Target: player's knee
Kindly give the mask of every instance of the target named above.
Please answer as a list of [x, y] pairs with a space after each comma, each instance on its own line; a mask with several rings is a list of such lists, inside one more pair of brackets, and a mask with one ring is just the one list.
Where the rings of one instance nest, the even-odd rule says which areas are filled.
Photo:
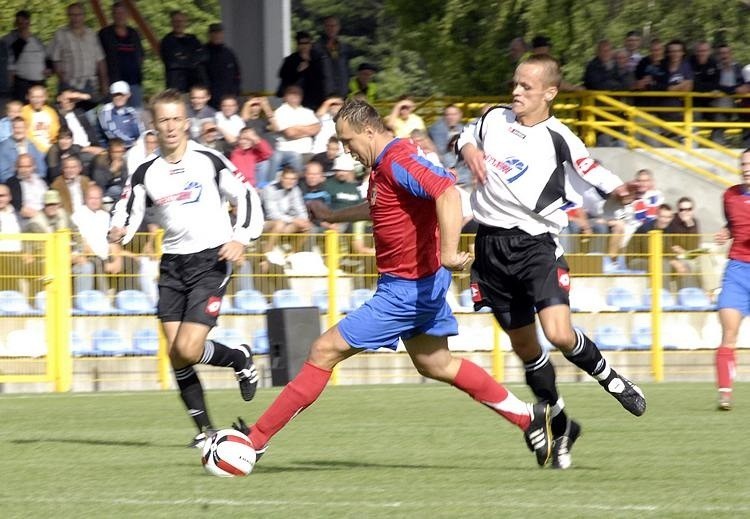
[[576, 339], [574, 331], [570, 328], [556, 328], [556, 329], [544, 331], [545, 335], [550, 343], [558, 349], [565, 352], [574, 349]]
[[202, 348], [199, 348], [198, 345], [192, 344], [191, 341], [178, 337], [177, 337], [169, 349], [169, 356], [173, 366], [195, 364], [200, 360], [200, 356], [202, 352]]
[[309, 361], [316, 365], [327, 369], [331, 369], [340, 361], [342, 353], [335, 343], [328, 335], [324, 334], [318, 338], [312, 343], [308, 357]]

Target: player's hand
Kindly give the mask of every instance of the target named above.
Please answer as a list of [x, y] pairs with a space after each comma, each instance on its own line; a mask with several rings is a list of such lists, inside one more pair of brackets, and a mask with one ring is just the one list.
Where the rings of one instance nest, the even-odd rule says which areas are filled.
[[441, 264], [447, 269], [451, 271], [463, 271], [473, 260], [472, 255], [465, 251], [461, 251], [450, 255], [441, 254]]
[[726, 226], [715, 233], [714, 237], [715, 241], [718, 245], [722, 245], [726, 243], [726, 242], [732, 238], [731, 233]]
[[246, 435], [249, 435], [250, 431], [249, 427], [244, 420], [240, 417], [238, 417], [236, 422], [232, 422], [232, 428]]
[[312, 200], [307, 203], [307, 207], [310, 214], [312, 220], [326, 221], [330, 221], [331, 216], [333, 212], [329, 206], [319, 200]]
[[460, 151], [462, 157], [479, 184], [486, 184], [486, 169], [484, 152], [472, 144], [466, 144]]
[[618, 186], [609, 196], [614, 196], [618, 201], [624, 205], [629, 203], [633, 201], [635, 197], [637, 190], [637, 184], [635, 181], [631, 181]]
[[241, 259], [244, 253], [245, 247], [242, 243], [235, 241], [231, 241], [226, 243], [220, 248], [218, 256], [218, 260], [225, 260], [231, 262], [235, 262]]
[[126, 233], [125, 228], [121, 227], [113, 227], [108, 231], [107, 238], [110, 243], [120, 243], [123, 239]]

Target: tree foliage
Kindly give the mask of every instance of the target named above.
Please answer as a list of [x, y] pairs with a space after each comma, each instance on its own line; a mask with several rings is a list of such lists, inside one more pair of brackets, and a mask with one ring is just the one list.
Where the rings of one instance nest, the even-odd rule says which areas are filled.
[[[726, 41], [733, 46], [736, 59], [742, 63], [750, 62], [750, 42], [744, 38], [750, 23], [750, 2], [739, 0], [720, 2], [713, 0], [689, 0], [679, 4], [665, 0], [487, 0], [423, 0], [419, 2], [405, 2], [401, 0], [353, 0], [344, 4], [329, 0], [296, 0], [292, 3], [299, 21], [304, 22], [323, 14], [336, 14], [341, 18], [344, 34], [366, 35], [367, 52], [378, 59], [383, 69], [377, 79], [391, 95], [405, 91], [453, 95], [495, 95], [506, 93], [507, 80], [512, 76], [512, 66], [507, 50], [512, 38], [523, 37], [528, 43], [535, 35], [544, 34], [554, 41], [553, 52], [563, 63], [565, 76], [570, 82], [579, 83], [587, 62], [594, 57], [596, 41], [608, 37], [615, 46], [620, 46], [629, 30], [639, 30], [644, 36], [644, 50], [649, 38], [657, 36], [666, 41], [675, 38], [691, 43], [704, 39], [714, 43]], [[368, 23], [360, 24], [364, 15]]]
[[[170, 11], [179, 10], [183, 11], [188, 15], [190, 22], [189, 31], [198, 36], [201, 41], [206, 41], [208, 24], [219, 21], [220, 15], [219, 0], [162, 0], [158, 1], [141, 1], [136, 4], [143, 17], [150, 26], [158, 41], [171, 30], [169, 15]], [[51, 2], [47, 0], [4, 0], [0, 5], [0, 34], [5, 34], [13, 28], [15, 11], [26, 9], [32, 13], [31, 23], [32, 31], [46, 44], [50, 43], [55, 30], [67, 24], [66, 9], [70, 2]], [[157, 91], [164, 87], [164, 70], [160, 59], [149, 46], [142, 34], [146, 57], [144, 65], [144, 89], [147, 95]], [[87, 26], [98, 30], [100, 27], [89, 2], [85, 2]], [[110, 16], [112, 0], [105, 0], [100, 3], [107, 18], [111, 22]]]
[[[375, 63], [380, 69], [377, 79], [382, 97], [395, 97], [404, 93], [420, 96], [439, 95], [497, 95], [507, 93], [507, 81], [513, 73], [507, 50], [511, 40], [519, 35], [529, 41], [534, 35], [545, 34], [553, 40], [553, 53], [563, 61], [565, 77], [573, 83], [579, 82], [586, 63], [593, 57], [596, 41], [607, 37], [617, 46], [621, 45], [627, 30], [637, 29], [644, 34], [644, 49], [650, 37], [657, 36], [664, 40], [678, 38], [690, 43], [703, 39], [713, 43], [730, 42], [736, 59], [742, 64], [750, 62], [750, 41], [744, 38], [750, 28], [750, 0], [688, 0], [680, 3], [664, 0], [425, 0], [414, 2], [397, 0], [292, 0], [292, 31], [305, 29], [319, 36], [322, 32], [322, 17], [335, 14], [342, 21], [342, 35], [354, 48], [353, 71], [362, 60]], [[219, 0], [162, 0], [136, 2], [158, 40], [170, 31], [169, 12], [178, 9], [185, 11], [191, 19], [190, 31], [205, 42], [208, 24], [218, 21], [220, 13]], [[15, 11], [27, 8], [32, 14], [32, 29], [47, 44], [55, 30], [67, 22], [65, 11], [67, 3], [44, 0], [6, 0], [0, 3], [0, 35], [12, 29]], [[152, 93], [163, 86], [163, 65], [146, 44], [145, 93]], [[93, 12], [87, 8], [89, 26], [98, 28]], [[108, 16], [112, 0], [103, 0], [101, 5]]]

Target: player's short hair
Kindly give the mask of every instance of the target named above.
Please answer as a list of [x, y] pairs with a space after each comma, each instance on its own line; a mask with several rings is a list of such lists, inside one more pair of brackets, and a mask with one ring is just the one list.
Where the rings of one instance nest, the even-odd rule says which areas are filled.
[[562, 79], [561, 67], [559, 61], [553, 57], [545, 54], [533, 54], [522, 61], [519, 65], [529, 64], [543, 66], [545, 81], [547, 86], [552, 86], [559, 87]]
[[378, 133], [383, 133], [387, 131], [386, 127], [380, 115], [374, 107], [365, 101], [360, 99], [352, 99], [346, 101], [334, 118], [334, 123], [340, 120], [346, 121], [355, 132], [362, 132], [368, 126]]
[[149, 109], [152, 115], [155, 116], [155, 107], [160, 104], [171, 104], [169, 103], [182, 104], [187, 110], [187, 105], [185, 99], [184, 94], [177, 89], [171, 88], [162, 91], [154, 95], [151, 99]]

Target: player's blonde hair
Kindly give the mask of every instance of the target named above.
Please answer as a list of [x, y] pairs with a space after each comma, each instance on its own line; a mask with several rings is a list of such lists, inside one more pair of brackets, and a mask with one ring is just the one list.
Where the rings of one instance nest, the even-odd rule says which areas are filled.
[[383, 133], [388, 132], [380, 115], [375, 108], [364, 100], [356, 99], [352, 99], [346, 101], [334, 118], [334, 122], [341, 120], [346, 121], [353, 130], [358, 133], [362, 132], [366, 127], [370, 127], [374, 131], [378, 133]]
[[550, 86], [559, 87], [561, 83], [562, 77], [561, 69], [559, 61], [553, 57], [546, 54], [533, 54], [521, 62], [519, 65], [529, 64], [542, 66], [544, 70], [544, 75], [546, 86]]
[[187, 103], [184, 95], [181, 91], [171, 88], [162, 91], [154, 95], [150, 100], [149, 109], [153, 117], [155, 117], [155, 107], [160, 104], [171, 104], [169, 103], [182, 104], [187, 111]]

